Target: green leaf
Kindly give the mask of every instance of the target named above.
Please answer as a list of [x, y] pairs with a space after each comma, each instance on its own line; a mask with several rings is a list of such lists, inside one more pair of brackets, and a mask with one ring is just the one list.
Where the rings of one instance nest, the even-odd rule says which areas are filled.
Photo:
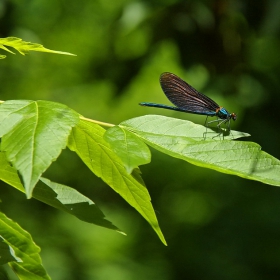
[[147, 115], [138, 117], [127, 120], [121, 123], [119, 126], [125, 129], [135, 133], [139, 136], [142, 132], [146, 133], [149, 132], [158, 135], [182, 136], [189, 139], [189, 141], [198, 141], [213, 140], [217, 141], [224, 140], [231, 140], [243, 137], [247, 137], [251, 135], [250, 134], [242, 132], [231, 130], [230, 133], [223, 129], [221, 135], [218, 127], [211, 128], [200, 125], [189, 121], [158, 115]]
[[[95, 205], [95, 203], [74, 189], [64, 185], [55, 183], [45, 178], [39, 178], [44, 184], [36, 186], [33, 192], [33, 198], [43, 202], [51, 206], [75, 216], [79, 219], [83, 221], [107, 228], [115, 230], [123, 234], [125, 234], [109, 221], [104, 218], [105, 217], [101, 210]], [[9, 164], [4, 154], [6, 153], [0, 152], [0, 179], [10, 185], [14, 187], [22, 192], [25, 192], [24, 188], [21, 183], [16, 170]]]
[[12, 247], [5, 243], [5, 242], [0, 235], [0, 265], [3, 265], [9, 262], [14, 261], [23, 261], [19, 258], [18, 258], [14, 255], [14, 251], [13, 251]]
[[[196, 165], [207, 168], [213, 169], [220, 172], [239, 176], [245, 178], [259, 181], [270, 185], [280, 186], [280, 161], [272, 156], [262, 151], [260, 146], [256, 143], [224, 140], [217, 141], [212, 139], [203, 141], [197, 135], [196, 131], [192, 129], [193, 125], [188, 122], [186, 124], [179, 122], [175, 119], [158, 116], [146, 116], [126, 121], [120, 124], [122, 127], [133, 132], [151, 146], [160, 151], [174, 157], [182, 159]], [[235, 132], [232, 134], [236, 136]]]
[[125, 130], [118, 126], [115, 126], [108, 129], [104, 135], [104, 139], [109, 143], [113, 151], [119, 156], [123, 163], [126, 169], [129, 174], [136, 168], [140, 165], [146, 164], [151, 161], [151, 154], [149, 149], [144, 142], [137, 137], [132, 133], [126, 130]]
[[[8, 37], [6, 38], [0, 38], [0, 49], [2, 49], [13, 54], [14, 54], [12, 51], [5, 47], [6, 46], [11, 47], [17, 50], [20, 54], [24, 55], [31, 51], [45, 52], [57, 54], [69, 55], [73, 56], [75, 55], [67, 52], [56, 51], [45, 48], [40, 44], [33, 43], [24, 41], [22, 39], [14, 37]], [[0, 58], [2, 59], [6, 57], [7, 56], [1, 56]]]
[[121, 231], [109, 221], [105, 219], [105, 216], [100, 209], [96, 206], [94, 202], [74, 189], [64, 185], [52, 182], [50, 180], [41, 177], [41, 181], [46, 185], [37, 185], [33, 193], [33, 197], [43, 202], [56, 208], [64, 211], [70, 214], [75, 216], [79, 219], [83, 221], [107, 228], [115, 230], [122, 234], [125, 234]]
[[15, 168], [11, 166], [9, 162], [7, 160], [5, 153], [1, 152], [0, 153], [0, 180], [1, 180], [14, 187], [22, 192], [25, 192], [25, 190], [22, 184]]
[[76, 152], [83, 161], [88, 167], [88, 168], [105, 182], [118, 193], [133, 207], [146, 219], [156, 232], [163, 243], [166, 244], [166, 242], [161, 231], [154, 211], [151, 203], [149, 194], [139, 174], [138, 169], [134, 169], [133, 174], [128, 174], [120, 159], [112, 150], [107, 142], [103, 138], [105, 131], [103, 128], [96, 124], [81, 120], [78, 126], [73, 129], [69, 141], [68, 146], [72, 151]]
[[3, 280], [9, 280], [10, 279], [8, 275], [4, 266], [0, 265], [0, 279]]
[[41, 175], [59, 155], [66, 146], [69, 134], [73, 126], [77, 124], [79, 120], [79, 115], [75, 112], [66, 106], [58, 103], [43, 101], [37, 101], [20, 100], [16, 101], [7, 101], [0, 105], [0, 137], [2, 137], [1, 150], [6, 152], [7, 158], [19, 172], [21, 174], [28, 199], [30, 198], [34, 187], [38, 181]]
[[14, 255], [18, 261], [13, 261], [9, 263], [13, 270], [21, 280], [31, 280], [46, 279], [50, 279], [42, 265], [42, 262], [39, 253], [40, 249], [33, 241], [29, 233], [21, 228], [18, 224], [13, 221], [5, 216], [1, 211], [0, 213], [0, 235], [3, 239], [6, 244], [7, 244], [13, 249]]

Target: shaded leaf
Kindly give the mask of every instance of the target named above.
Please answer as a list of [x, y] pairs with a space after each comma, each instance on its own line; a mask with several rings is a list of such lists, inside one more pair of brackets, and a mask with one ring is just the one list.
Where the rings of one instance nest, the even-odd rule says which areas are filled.
[[74, 189], [64, 185], [52, 182], [45, 178], [39, 179], [46, 185], [37, 185], [33, 193], [33, 197], [43, 202], [56, 208], [64, 211], [72, 215], [76, 216], [80, 220], [110, 229], [113, 229], [123, 234], [125, 234], [121, 231], [109, 221], [105, 219], [105, 216], [102, 212], [96, 205], [94, 202]]
[[0, 235], [0, 265], [3, 265], [9, 262], [14, 261], [22, 261], [21, 259], [16, 257], [12, 248], [7, 244], [5, 242]]
[[47, 101], [33, 101], [23, 100], [13, 101], [5, 101], [0, 107], [0, 137], [2, 137], [1, 150], [6, 152], [7, 159], [21, 174], [28, 199], [30, 198], [34, 187], [38, 181], [41, 175], [59, 155], [66, 146], [69, 134], [72, 128], [79, 120], [79, 115], [75, 112], [66, 106], [61, 104]]
[[126, 129], [132, 131], [151, 146], [160, 151], [174, 157], [182, 159], [196, 165], [207, 168], [213, 169], [220, 172], [239, 176], [245, 178], [259, 181], [270, 185], [280, 186], [280, 161], [272, 156], [262, 151], [260, 146], [257, 143], [225, 140], [217, 141], [212, 139], [203, 141], [197, 137], [194, 130], [195, 137], [192, 137], [192, 126], [187, 130], [188, 124], [181, 124], [173, 119], [164, 117], [165, 123], [160, 115], [158, 119], [154, 116], [146, 116], [122, 122], [121, 126]]
[[[40, 177], [40, 180], [46, 184], [44, 185], [37, 185], [33, 192], [33, 198], [43, 202], [51, 206], [75, 216], [79, 219], [86, 222], [95, 224], [106, 228], [115, 230], [123, 234], [120, 230], [109, 221], [105, 219], [105, 217], [101, 210], [96, 206], [94, 202], [80, 193], [76, 190], [67, 186], [55, 183], [45, 178]], [[24, 188], [21, 183], [17, 173], [15, 169], [9, 164], [3, 152], [0, 152], [0, 179], [10, 185], [16, 188], [21, 192], [25, 192]]]
[[96, 124], [81, 120], [78, 126], [73, 129], [69, 141], [68, 146], [71, 150], [76, 152], [83, 161], [89, 168], [89, 169], [99, 177], [118, 193], [132, 206], [147, 220], [156, 232], [163, 243], [166, 244], [165, 240], [159, 227], [158, 222], [151, 203], [149, 194], [141, 178], [140, 180], [137, 168], [130, 174], [128, 174], [120, 159], [112, 150], [107, 142], [103, 138], [105, 131], [103, 128]]
[[6, 243], [12, 248], [17, 261], [13, 261], [9, 263], [9, 264], [20, 279], [25, 280], [50, 279], [42, 265], [42, 262], [39, 253], [40, 249], [33, 241], [29, 233], [21, 228], [18, 224], [13, 221], [5, 216], [1, 211], [0, 213], [0, 235]]
[[146, 164], [151, 161], [151, 154], [149, 149], [144, 142], [137, 137], [132, 133], [126, 130], [125, 130], [118, 126], [113, 127], [108, 129], [104, 135], [104, 139], [109, 143], [113, 151], [119, 156], [123, 163], [126, 168], [127, 172], [130, 173], [136, 168], [140, 165]]
[[4, 266], [0, 265], [0, 279], [3, 280], [9, 280], [10, 279], [8, 275]]
[[[0, 49], [2, 49], [13, 54], [14, 54], [12, 51], [5, 47], [6, 46], [11, 47], [17, 50], [20, 54], [24, 55], [31, 51], [45, 52], [57, 54], [69, 55], [73, 56], [75, 55], [67, 52], [56, 51], [45, 48], [40, 44], [33, 43], [24, 41], [22, 39], [14, 37], [8, 37], [6, 38], [0, 38]], [[7, 57], [2, 55], [0, 58], [4, 58]]]
[[0, 180], [1, 180], [14, 187], [22, 192], [25, 192], [25, 190], [22, 184], [15, 168], [11, 166], [9, 162], [8, 162], [4, 152], [0, 152]]

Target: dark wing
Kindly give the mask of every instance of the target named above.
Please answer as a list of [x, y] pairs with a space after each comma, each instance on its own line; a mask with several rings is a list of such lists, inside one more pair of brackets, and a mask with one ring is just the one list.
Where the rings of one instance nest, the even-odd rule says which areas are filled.
[[166, 72], [166, 73], [161, 74], [160, 78], [160, 82], [162, 89], [169, 100], [177, 107], [187, 111], [192, 111], [196, 113], [206, 114], [211, 112], [214, 113], [220, 106], [210, 98], [199, 92], [187, 83], [174, 74]]

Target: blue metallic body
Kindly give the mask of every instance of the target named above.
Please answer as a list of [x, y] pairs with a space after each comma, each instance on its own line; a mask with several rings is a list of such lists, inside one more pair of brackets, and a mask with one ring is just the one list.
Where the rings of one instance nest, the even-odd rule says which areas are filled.
[[210, 116], [215, 116], [219, 119], [208, 122], [208, 124], [214, 122], [218, 122], [218, 127], [224, 123], [228, 123], [228, 129], [230, 129], [230, 119], [236, 120], [237, 117], [235, 113], [229, 113], [224, 107], [220, 107], [218, 104], [208, 97], [198, 91], [181, 79], [175, 75], [171, 73], [163, 73], [160, 77], [160, 82], [162, 89], [167, 97], [176, 107], [160, 104], [143, 102], [139, 104], [144, 106], [160, 108], [196, 114]]

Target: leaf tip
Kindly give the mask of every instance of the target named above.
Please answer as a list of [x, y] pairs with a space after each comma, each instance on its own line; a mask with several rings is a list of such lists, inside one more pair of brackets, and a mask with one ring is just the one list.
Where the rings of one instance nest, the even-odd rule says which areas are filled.
[[125, 236], [126, 236], [128, 235], [124, 232], [119, 230], [117, 230], [117, 232]]

